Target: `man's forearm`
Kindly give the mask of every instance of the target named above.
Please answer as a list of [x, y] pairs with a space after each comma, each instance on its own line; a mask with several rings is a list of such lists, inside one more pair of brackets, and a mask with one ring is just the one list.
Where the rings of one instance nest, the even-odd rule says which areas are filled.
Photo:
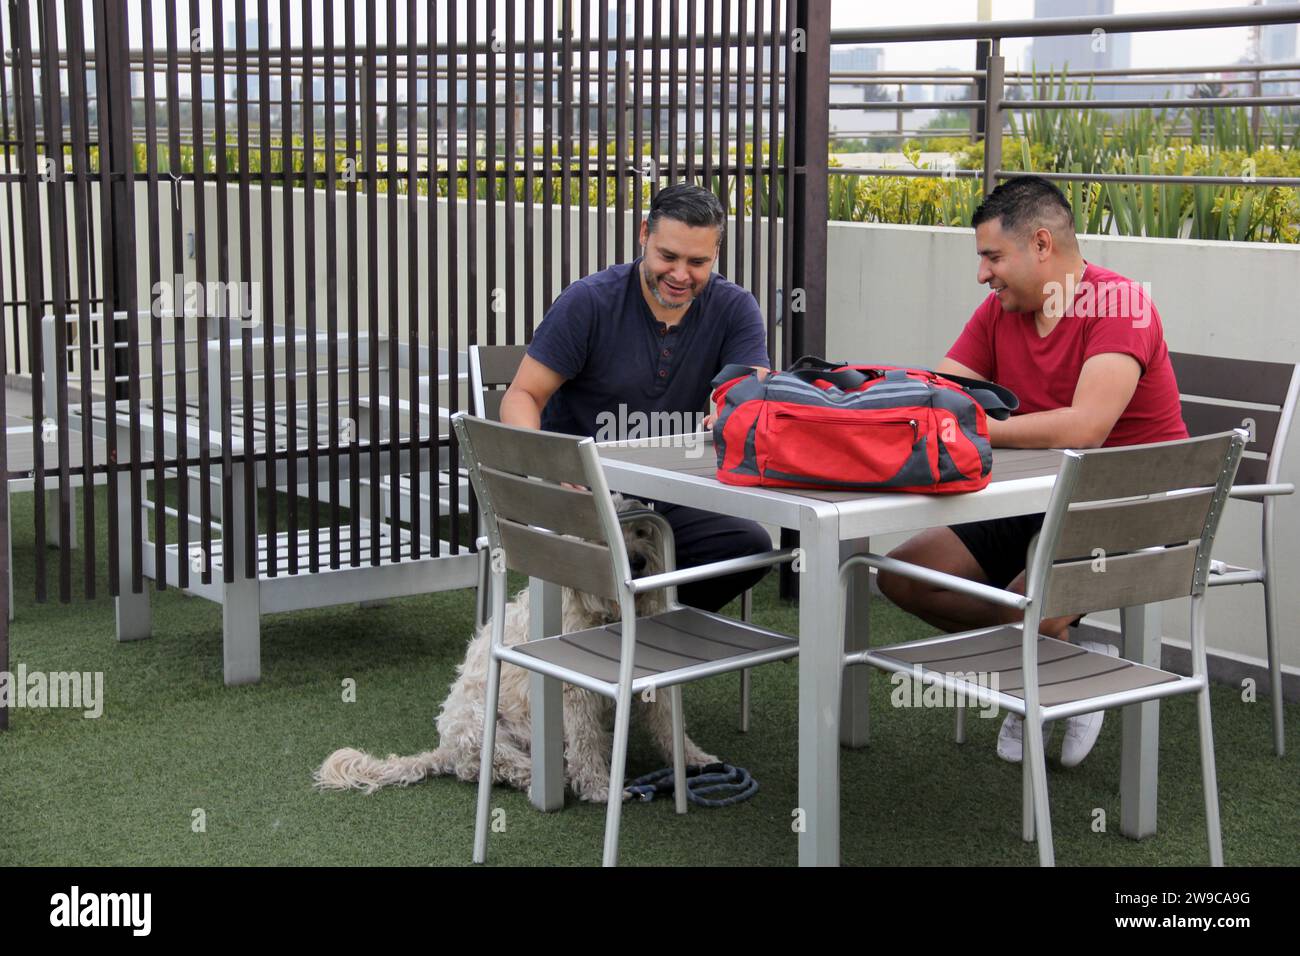
[[500, 409], [500, 416], [502, 423], [519, 427], [535, 429], [540, 429], [541, 409], [530, 394], [516, 389], [509, 389], [503, 399]]
[[1004, 421], [988, 419], [990, 439], [994, 446], [1013, 448], [1087, 448], [1100, 446], [1107, 436], [1099, 433], [1097, 425], [1088, 415], [1072, 407], [1014, 416]]

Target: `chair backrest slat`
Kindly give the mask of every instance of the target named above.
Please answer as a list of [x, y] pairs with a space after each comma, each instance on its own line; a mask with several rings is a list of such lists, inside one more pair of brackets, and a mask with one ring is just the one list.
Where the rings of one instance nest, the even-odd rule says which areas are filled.
[[1199, 546], [1196, 542], [1177, 547], [1062, 563], [1052, 569], [1042, 612], [1044, 618], [1072, 615], [1157, 602], [1191, 594]]
[[1182, 415], [1190, 436], [1195, 437], [1213, 434], [1236, 428], [1248, 429], [1252, 437], [1246, 446], [1247, 450], [1267, 454], [1272, 454], [1281, 416], [1280, 411], [1215, 405], [1185, 399], [1182, 403]]
[[505, 425], [490, 424], [467, 416], [463, 420], [475, 456], [482, 465], [518, 475], [532, 476], [549, 481], [585, 485], [588, 481], [577, 448], [580, 438]]
[[1073, 502], [1135, 497], [1166, 492], [1174, 487], [1189, 488], [1214, 487], [1218, 482], [1231, 439], [1231, 434], [1224, 434], [1216, 441], [1194, 439], [1091, 451], [1083, 454], [1072, 498]]
[[1295, 369], [1294, 364], [1246, 360], [1170, 351], [1170, 358], [1182, 395], [1280, 406], [1284, 405]]
[[500, 422], [500, 408], [506, 393], [504, 389], [491, 390], [486, 387], [479, 392], [482, 404], [480, 409], [481, 413], [480, 417], [496, 422]]
[[506, 565], [510, 569], [610, 599], [618, 599], [618, 589], [614, 579], [611, 551], [607, 546], [540, 531], [500, 517], [497, 522]]
[[523, 524], [540, 525], [557, 533], [602, 541], [604, 536], [591, 492], [538, 481], [513, 475], [482, 465], [480, 473], [497, 516]]
[[492, 388], [507, 385], [512, 381], [526, 353], [527, 345], [500, 345], [498, 346], [478, 346], [479, 366], [482, 387]]
[[1072, 509], [1065, 514], [1054, 556], [1056, 560], [1121, 554], [1136, 549], [1195, 541], [1202, 533], [1213, 495], [1213, 487], [1192, 493], [1111, 503], [1096, 507]]

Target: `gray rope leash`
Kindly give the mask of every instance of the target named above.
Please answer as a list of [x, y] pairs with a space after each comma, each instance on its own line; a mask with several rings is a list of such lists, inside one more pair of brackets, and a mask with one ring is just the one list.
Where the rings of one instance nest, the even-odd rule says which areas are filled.
[[[688, 800], [698, 806], [714, 808], [733, 805], [748, 799], [758, 792], [758, 782], [744, 769], [721, 763], [702, 766], [692, 765], [687, 767], [686, 791]], [[664, 768], [636, 778], [625, 785], [624, 791], [644, 802], [651, 802], [660, 794], [673, 794], [675, 785], [675, 776], [672, 768]], [[720, 793], [728, 795], [710, 798], [704, 795]]]

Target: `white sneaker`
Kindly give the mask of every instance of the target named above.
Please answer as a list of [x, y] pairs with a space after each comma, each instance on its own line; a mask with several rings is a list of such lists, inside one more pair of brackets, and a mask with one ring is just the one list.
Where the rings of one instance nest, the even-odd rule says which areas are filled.
[[[1094, 746], [1099, 736], [1104, 717], [1104, 711], [1098, 711], [1067, 718], [1061, 756], [1061, 764], [1066, 767], [1074, 767], [1081, 763]], [[1118, 648], [1113, 645], [1093, 642], [1080, 642], [1078, 646], [1088, 651], [1112, 657], [1118, 657]]]
[[[1015, 714], [1008, 714], [1004, 720], [998, 736], [997, 747], [998, 756], [1005, 761], [1013, 763], [1020, 763], [1023, 758], [1023, 719]], [[1051, 725], [1044, 725], [1043, 738], [1045, 750], [1051, 734]]]

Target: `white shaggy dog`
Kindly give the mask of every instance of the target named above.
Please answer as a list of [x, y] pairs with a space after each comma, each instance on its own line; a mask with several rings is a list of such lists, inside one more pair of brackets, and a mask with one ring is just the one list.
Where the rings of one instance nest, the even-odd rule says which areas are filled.
[[[404, 758], [394, 754], [383, 760], [351, 748], [336, 750], [312, 775], [319, 789], [358, 789], [368, 793], [386, 785], [408, 785], [433, 775], [454, 775], [465, 782], [478, 780], [491, 632], [490, 622], [474, 636], [436, 721], [439, 748]], [[580, 800], [607, 802], [612, 741], [613, 700], [566, 683], [562, 691], [566, 781]], [[527, 791], [531, 780], [530, 673], [507, 662], [502, 668], [492, 780]], [[603, 625], [619, 618], [618, 603], [566, 588], [563, 593], [562, 627], [565, 633]], [[652, 523], [634, 520], [623, 527], [634, 575], [651, 574], [663, 569], [659, 536]], [[666, 764], [672, 764], [672, 730], [669, 697], [665, 694], [648, 703], [635, 696], [638, 719], [647, 727]], [[529, 631], [529, 593], [525, 588], [506, 606], [504, 643], [511, 646], [527, 640]], [[705, 765], [719, 761], [685, 737], [685, 764]], [[638, 616], [652, 615], [664, 607], [661, 592], [638, 597]], [[615, 499], [620, 511], [643, 506], [638, 501]]]

